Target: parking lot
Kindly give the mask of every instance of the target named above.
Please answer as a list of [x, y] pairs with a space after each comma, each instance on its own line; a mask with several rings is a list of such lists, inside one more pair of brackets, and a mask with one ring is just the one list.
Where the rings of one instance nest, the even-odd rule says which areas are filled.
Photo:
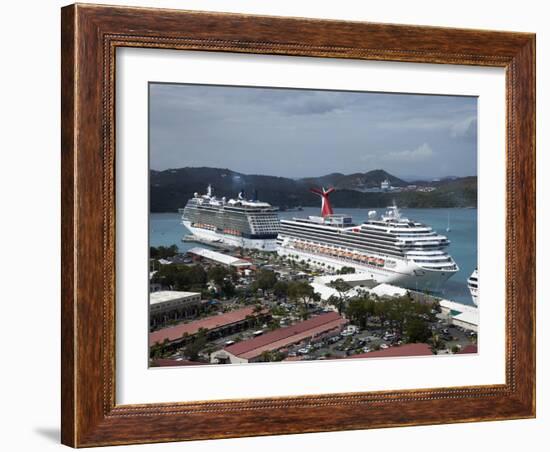
[[[362, 330], [355, 326], [349, 325], [340, 332], [336, 332], [322, 337], [314, 338], [286, 348], [281, 351], [284, 358], [307, 360], [321, 360], [333, 358], [344, 358], [352, 355], [372, 352], [400, 345], [403, 343], [403, 338], [388, 329], [369, 327]], [[477, 342], [477, 334], [446, 323], [444, 319], [439, 319], [431, 325], [433, 335], [439, 339], [439, 347], [438, 354], [449, 354], [455, 352], [468, 345]], [[246, 330], [210, 341], [207, 348], [201, 353], [201, 358], [207, 362], [210, 353], [240, 341], [251, 339], [270, 330], [273, 326], [269, 322], [256, 325]], [[281, 327], [288, 326], [302, 320], [296, 305], [267, 298], [261, 300], [262, 305], [269, 309], [273, 314], [273, 320]], [[310, 315], [316, 315], [329, 310], [318, 306], [311, 309]], [[222, 305], [239, 305], [238, 300], [224, 301]]]

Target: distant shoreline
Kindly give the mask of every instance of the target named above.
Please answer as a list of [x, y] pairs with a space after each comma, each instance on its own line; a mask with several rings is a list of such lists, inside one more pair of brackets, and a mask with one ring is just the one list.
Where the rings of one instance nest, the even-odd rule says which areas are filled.
[[[438, 210], [459, 209], [463, 210], [468, 209], [477, 209], [477, 206], [462, 206], [444, 207], [440, 206], [436, 207], [411, 207], [399, 206], [401, 210], [412, 209], [429, 209]], [[381, 207], [371, 206], [367, 207], [340, 207], [342, 208], [335, 207], [336, 210], [355, 209], [381, 209]], [[178, 210], [169, 210], [165, 211], [149, 211], [149, 214], [159, 214], [178, 213]], [[299, 213], [300, 211], [294, 208], [284, 210], [278, 210], [281, 212], [295, 212]], [[304, 205], [303, 208], [319, 208], [319, 205]], [[183, 208], [184, 206], [180, 207]]]

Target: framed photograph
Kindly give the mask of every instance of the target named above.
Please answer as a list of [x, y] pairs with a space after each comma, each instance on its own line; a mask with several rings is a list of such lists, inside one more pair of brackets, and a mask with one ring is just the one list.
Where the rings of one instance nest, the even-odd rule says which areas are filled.
[[526, 418], [535, 416], [535, 38], [533, 34], [76, 4], [62, 8], [62, 443], [77, 447]]

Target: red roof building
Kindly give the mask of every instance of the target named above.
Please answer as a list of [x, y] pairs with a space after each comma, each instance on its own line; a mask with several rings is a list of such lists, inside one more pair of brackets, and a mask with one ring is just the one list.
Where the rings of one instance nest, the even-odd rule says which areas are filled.
[[349, 358], [382, 358], [380, 357], [420, 356], [433, 355], [430, 345], [423, 343], [412, 343], [410, 344], [406, 344], [399, 346], [389, 347], [389, 348], [371, 352], [358, 354], [349, 356]]
[[456, 353], [459, 354], [476, 354], [478, 351], [477, 345], [471, 344], [469, 344]]
[[227, 347], [222, 350], [212, 354], [212, 362], [226, 362], [237, 363], [248, 362], [257, 360], [263, 352], [270, 351], [275, 351], [303, 341], [307, 339], [324, 336], [332, 332], [339, 332], [348, 321], [335, 312], [330, 312], [319, 315], [302, 322], [286, 327], [269, 332], [255, 338], [243, 341]]
[[205, 329], [209, 331], [219, 331], [225, 329], [230, 329], [239, 325], [247, 321], [251, 316], [254, 317], [258, 315], [254, 307], [250, 306], [244, 308], [229, 312], [204, 318], [199, 320], [170, 327], [155, 331], [149, 334], [149, 344], [152, 345], [156, 343], [162, 344], [166, 340], [173, 342], [181, 339], [186, 334], [191, 337], [201, 329]]

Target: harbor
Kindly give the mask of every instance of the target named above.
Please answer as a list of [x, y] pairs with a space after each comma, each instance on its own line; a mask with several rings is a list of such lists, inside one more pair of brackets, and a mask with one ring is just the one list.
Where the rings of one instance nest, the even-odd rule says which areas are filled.
[[[333, 261], [308, 259], [307, 248], [294, 246], [291, 253], [281, 252], [280, 239], [278, 252], [268, 251], [251, 246], [238, 246], [209, 234], [182, 233], [181, 217], [174, 218], [170, 213], [151, 216], [151, 243], [156, 259], [151, 260], [150, 288], [156, 300], [170, 300], [165, 307], [156, 303], [156, 313], [149, 337], [151, 366], [173, 366], [215, 364], [234, 364], [273, 361], [292, 362], [308, 360], [461, 354], [476, 353], [479, 323], [478, 308], [472, 304], [472, 293], [462, 302], [447, 296], [444, 289], [436, 293], [408, 288], [382, 281], [370, 271], [355, 271], [360, 264], [380, 267], [380, 260], [359, 259], [352, 253], [331, 256], [343, 262], [338, 266], [327, 265]], [[422, 223], [412, 223], [397, 212], [396, 220], [418, 229]], [[449, 234], [451, 212], [441, 213]], [[445, 258], [454, 274], [459, 272], [459, 266], [451, 259]], [[446, 238], [434, 232], [426, 240], [440, 237], [442, 246], [447, 246]], [[330, 221], [342, 221], [333, 211], [324, 215]], [[353, 213], [366, 216], [372, 221], [372, 210]], [[458, 214], [454, 231], [462, 232]], [[294, 222], [294, 215], [280, 212], [283, 223], [285, 215]], [[314, 250], [320, 254], [328, 247]], [[181, 240], [171, 244], [178, 235]], [[294, 254], [296, 250], [307, 254]]]
[[[453, 208], [443, 209], [401, 209], [403, 214], [429, 224], [436, 230], [445, 232], [449, 216], [451, 224], [451, 231], [446, 233], [450, 240], [449, 251], [459, 266], [459, 270], [453, 277], [448, 280], [442, 290], [442, 294], [445, 298], [468, 305], [473, 305], [471, 295], [466, 282], [477, 266], [477, 209]], [[176, 244], [180, 252], [185, 252], [198, 244], [210, 248], [224, 249], [223, 244], [202, 240], [196, 237], [188, 237], [192, 234], [181, 224], [181, 214], [175, 213], [151, 213], [150, 218], [150, 246], [168, 246]], [[278, 212], [280, 219], [291, 219], [297, 216], [319, 215], [319, 207], [303, 207], [301, 212]], [[334, 212], [351, 214], [356, 222], [367, 220], [370, 209], [339, 209], [335, 207]]]

